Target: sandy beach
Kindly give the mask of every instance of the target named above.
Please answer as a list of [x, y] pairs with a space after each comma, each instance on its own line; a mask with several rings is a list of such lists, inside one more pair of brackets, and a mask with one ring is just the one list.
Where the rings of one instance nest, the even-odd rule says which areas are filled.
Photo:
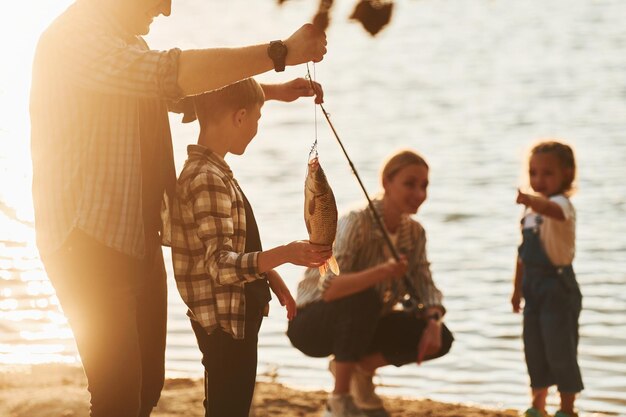
[[[86, 389], [86, 381], [80, 367], [66, 365], [37, 365], [0, 369], [0, 416], [9, 417], [88, 417], [89, 395]], [[321, 415], [326, 395], [324, 391], [306, 391], [296, 390], [279, 384], [259, 382], [256, 389], [252, 414], [256, 416], [317, 417]], [[511, 417], [519, 414], [513, 410], [486, 410], [460, 404], [448, 404], [427, 400], [418, 400], [390, 397], [384, 397], [387, 407], [393, 417]], [[184, 379], [167, 379], [159, 404], [152, 415], [156, 417], [203, 417], [202, 398], [202, 380]]]

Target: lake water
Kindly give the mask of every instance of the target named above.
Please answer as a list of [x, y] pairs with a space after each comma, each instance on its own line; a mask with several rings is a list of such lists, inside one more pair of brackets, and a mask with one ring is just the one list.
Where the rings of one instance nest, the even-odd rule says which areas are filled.
[[[377, 174], [383, 158], [400, 147], [415, 147], [432, 165], [429, 198], [417, 216], [427, 230], [434, 279], [443, 292], [448, 313], [446, 321], [457, 337], [449, 355], [427, 364], [382, 370], [377, 378], [382, 393], [486, 406], [525, 409], [529, 401], [521, 338], [521, 316], [510, 313], [509, 297], [519, 235], [518, 220], [521, 210], [515, 203], [516, 187], [523, 185], [524, 156], [535, 139], [550, 137], [566, 140], [575, 147], [579, 169], [578, 193], [572, 198], [578, 213], [577, 254], [574, 266], [584, 295], [579, 356], [586, 388], [577, 403], [584, 415], [626, 415], [626, 41], [626, 3], [619, 0], [496, 1], [492, 0], [398, 0], [391, 25], [374, 39], [348, 17], [354, 1], [336, 1], [327, 57], [314, 68], [315, 76], [325, 87], [325, 106], [370, 194], [378, 192]], [[14, 65], [2, 64], [0, 77], [0, 370], [14, 365], [78, 361], [72, 337], [36, 253], [30, 192], [29, 132], [27, 107], [30, 66], [35, 39], [45, 25], [68, 1], [29, 0], [3, 19], [1, 46]], [[302, 214], [305, 167], [308, 151], [317, 134], [320, 156], [342, 211], [366, 201], [320, 111], [309, 100], [289, 104], [269, 102], [264, 108], [259, 133], [244, 157], [227, 158], [253, 205], [265, 248], [307, 237]], [[284, 37], [313, 15], [317, 1], [292, 0], [280, 8], [273, 0], [176, 1], [172, 17], [156, 19], [148, 40], [154, 48], [244, 45]], [[307, 358], [291, 347], [285, 335], [287, 313], [273, 300], [270, 315], [261, 327], [259, 353], [259, 379], [273, 379], [300, 388], [330, 389], [327, 360]], [[174, 285], [169, 250], [165, 250], [170, 278], [167, 372], [171, 376], [203, 376], [195, 341]], [[196, 125], [180, 125], [178, 116], [172, 118], [177, 169], [182, 168], [186, 145], [196, 140]], [[266, 74], [258, 79], [270, 83], [307, 74], [301, 65], [282, 74]], [[302, 268], [284, 265], [279, 270], [294, 293]]]

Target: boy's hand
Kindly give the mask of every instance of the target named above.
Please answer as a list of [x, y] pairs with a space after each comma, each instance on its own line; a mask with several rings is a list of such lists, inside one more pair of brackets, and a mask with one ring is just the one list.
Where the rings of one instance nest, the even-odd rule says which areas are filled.
[[286, 245], [287, 255], [287, 261], [293, 264], [308, 267], [318, 267], [324, 264], [326, 260], [332, 256], [332, 246], [312, 244], [307, 241], [295, 241]]
[[288, 49], [286, 60], [286, 65], [296, 65], [311, 61], [316, 62], [320, 62], [323, 58], [327, 51], [326, 47], [327, 43], [326, 36], [324, 32], [308, 22], [295, 32], [284, 42]]
[[514, 291], [512, 296], [511, 298], [511, 302], [514, 314], [515, 313], [519, 313], [521, 310], [520, 306], [521, 304], [521, 295], [518, 291]]
[[297, 314], [297, 309], [295, 301], [292, 296], [289, 290], [283, 280], [280, 276], [277, 271], [273, 270], [267, 271], [267, 277], [269, 285], [272, 291], [276, 296], [281, 305], [286, 307], [287, 311], [287, 316], [288, 320], [292, 320]]
[[323, 90], [321, 85], [314, 81], [310, 81], [304, 78], [297, 78], [285, 83], [279, 84], [263, 84], [262, 86], [267, 100], [276, 100], [286, 102], [291, 102], [297, 100], [298, 98], [315, 96], [315, 103], [319, 104], [323, 103]]

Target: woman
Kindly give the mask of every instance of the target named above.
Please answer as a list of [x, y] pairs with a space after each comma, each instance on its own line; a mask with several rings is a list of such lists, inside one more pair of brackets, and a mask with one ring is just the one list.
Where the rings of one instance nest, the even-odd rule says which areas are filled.
[[[426, 240], [424, 228], [411, 217], [426, 199], [428, 183], [428, 165], [422, 157], [409, 149], [393, 154], [384, 165], [381, 177], [384, 194], [372, 203], [402, 259], [395, 261], [369, 207], [351, 212], [339, 218], [334, 254], [341, 271], [339, 275], [327, 274], [321, 277], [317, 268], [308, 268], [299, 284], [297, 298], [298, 314], [289, 324], [287, 335], [294, 346], [308, 356], [323, 357], [335, 355], [329, 366], [335, 380], [334, 391], [328, 396], [325, 417], [349, 416], [354, 417], [387, 415], [380, 397], [375, 393], [372, 378], [377, 368], [392, 364], [396, 366], [440, 357], [448, 352], [453, 340], [452, 334], [442, 322], [445, 310], [442, 304], [442, 294], [433, 283], [425, 250]], [[417, 298], [415, 307], [408, 309], [401, 304], [407, 291], [405, 276], [415, 290]]]

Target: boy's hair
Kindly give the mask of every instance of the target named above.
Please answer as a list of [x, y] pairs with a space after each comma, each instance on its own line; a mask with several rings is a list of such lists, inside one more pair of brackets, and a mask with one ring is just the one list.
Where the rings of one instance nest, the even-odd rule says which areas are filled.
[[530, 152], [529, 158], [537, 154], [551, 154], [555, 156], [559, 162], [561, 168], [569, 174], [565, 176], [562, 186], [562, 192], [568, 195], [574, 192], [574, 183], [576, 176], [576, 164], [573, 150], [569, 145], [559, 142], [551, 140], [546, 141], [542, 141], [533, 146]]
[[193, 99], [196, 116], [202, 128], [208, 123], [218, 120], [225, 114], [232, 111], [236, 111], [240, 109], [249, 109], [258, 104], [263, 104], [265, 100], [264, 93], [259, 83], [254, 78], [247, 78], [226, 86], [222, 88], [197, 95]]
[[428, 165], [424, 158], [415, 152], [409, 149], [401, 150], [389, 156], [383, 165], [381, 172], [381, 183], [384, 179], [391, 180], [401, 169], [411, 165], [421, 165], [428, 169]]

